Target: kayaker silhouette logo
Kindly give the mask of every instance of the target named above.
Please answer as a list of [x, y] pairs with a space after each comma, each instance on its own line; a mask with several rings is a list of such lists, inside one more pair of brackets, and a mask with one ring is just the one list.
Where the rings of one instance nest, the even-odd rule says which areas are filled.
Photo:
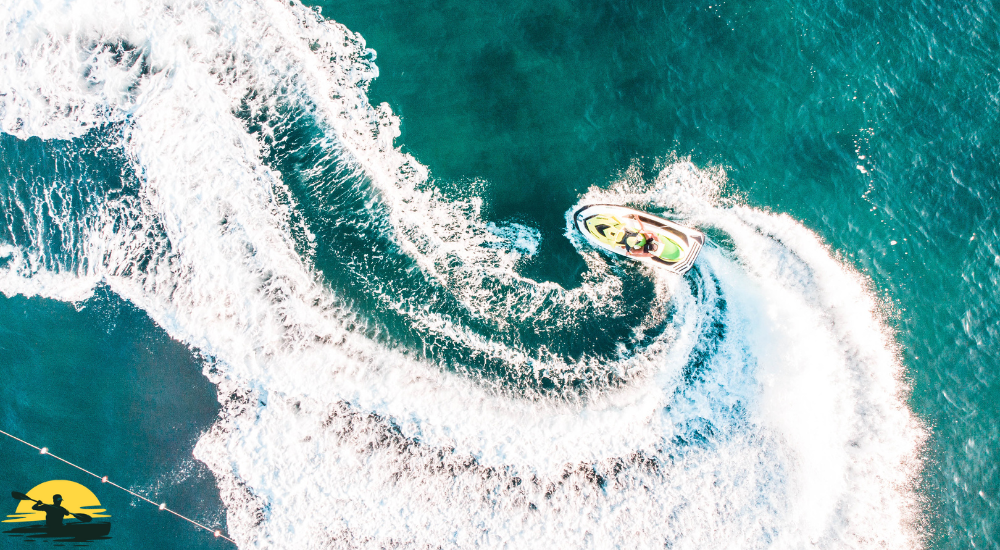
[[51, 480], [32, 488], [27, 494], [14, 491], [10, 495], [19, 502], [14, 513], [7, 516], [4, 527], [13, 527], [3, 532], [8, 536], [21, 538], [26, 541], [35, 541], [41, 539], [55, 539], [54, 542], [83, 542], [107, 539], [111, 526], [109, 521], [94, 521], [99, 518], [110, 518], [94, 493], [80, 483], [64, 480]]

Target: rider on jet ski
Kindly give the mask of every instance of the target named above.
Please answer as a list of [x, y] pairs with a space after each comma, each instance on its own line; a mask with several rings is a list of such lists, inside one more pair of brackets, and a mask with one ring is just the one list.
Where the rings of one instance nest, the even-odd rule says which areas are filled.
[[626, 254], [633, 257], [645, 257], [653, 255], [648, 251], [653, 240], [652, 234], [641, 232], [641, 222], [638, 232], [629, 227], [625, 227], [623, 236], [619, 243], [625, 245]]
[[609, 253], [625, 256], [651, 266], [663, 267], [677, 274], [683, 274], [689, 270], [705, 241], [705, 235], [695, 229], [683, 227], [671, 221], [625, 207], [605, 204], [583, 206], [573, 214], [573, 223], [578, 231], [593, 245]]
[[638, 225], [638, 231], [628, 226], [624, 226], [624, 235], [622, 239], [619, 243], [624, 245], [626, 250], [626, 254], [633, 257], [645, 257], [652, 256], [650, 250], [654, 241], [654, 237], [652, 233], [647, 233], [643, 231], [642, 223], [638, 216], [633, 216]]
[[625, 224], [613, 216], [603, 216], [599, 215], [587, 220], [587, 225], [593, 235], [607, 244], [623, 246], [625, 250], [626, 255], [634, 257], [647, 257], [652, 255], [651, 250], [655, 242], [653, 234], [644, 232], [641, 221], [636, 217], [637, 228]]

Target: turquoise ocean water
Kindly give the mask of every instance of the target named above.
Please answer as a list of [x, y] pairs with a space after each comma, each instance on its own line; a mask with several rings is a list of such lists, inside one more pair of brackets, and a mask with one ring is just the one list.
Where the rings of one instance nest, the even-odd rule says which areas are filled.
[[[86, 0], [66, 3], [4, 1], [0, 51], [0, 427], [227, 533], [243, 548], [1000, 548], [998, 344], [1000, 13], [994, 3], [746, 2], [324, 2], [320, 3]], [[703, 229], [712, 239], [695, 268], [681, 279], [601, 255], [572, 234], [566, 218], [577, 206], [597, 202], [624, 203]], [[217, 548], [229, 544], [5, 438], [0, 441], [0, 469], [11, 490], [24, 491], [51, 478], [87, 483], [113, 514], [112, 538], [93, 547]]]

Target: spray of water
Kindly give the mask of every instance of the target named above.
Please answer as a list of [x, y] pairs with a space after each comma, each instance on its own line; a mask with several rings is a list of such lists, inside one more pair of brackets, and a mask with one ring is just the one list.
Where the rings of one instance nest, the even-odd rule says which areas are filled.
[[[686, 278], [633, 270], [577, 243], [590, 269], [582, 285], [571, 290], [519, 276], [518, 261], [537, 250], [538, 231], [518, 224], [500, 226], [482, 221], [477, 199], [448, 200], [434, 190], [426, 169], [394, 147], [399, 122], [386, 105], [372, 107], [364, 94], [377, 69], [361, 37], [294, 2], [80, 0], [69, 4], [7, 0], [3, 5], [5, 41], [0, 46], [0, 130], [18, 139], [41, 138], [62, 149], [67, 168], [46, 179], [12, 169], [1, 191], [5, 216], [0, 242], [0, 291], [79, 301], [101, 283], [139, 306], [172, 335], [206, 355], [205, 373], [218, 387], [224, 415], [195, 449], [217, 476], [234, 538], [245, 548], [399, 547], [636, 548], [913, 548], [921, 545], [913, 485], [923, 433], [906, 406], [897, 351], [863, 278], [837, 261], [813, 233], [788, 216], [765, 212], [721, 196], [726, 174], [674, 158], [651, 183], [630, 172], [608, 189], [592, 189], [580, 202], [619, 202], [665, 212], [720, 236]], [[337, 192], [361, 198], [363, 206], [349, 215], [393, 245], [417, 291], [378, 294], [391, 280], [370, 283], [381, 309], [402, 316], [419, 338], [444, 342], [470, 359], [451, 369], [434, 352], [418, 353], [384, 334], [376, 316], [343, 296], [314, 263], [323, 246], [301, 203]], [[538, 335], [558, 323], [569, 332], [588, 319], [630, 319], [620, 290], [627, 276], [653, 280], [654, 297], [616, 353], [588, 352], [576, 357], [520, 342], [510, 327], [528, 323]], [[297, 175], [304, 188], [291, 187], [269, 159], [286, 144], [286, 130], [308, 124], [317, 134], [301, 147], [323, 153]], [[119, 182], [71, 166], [87, 150], [119, 159], [124, 168]], [[480, 358], [501, 364], [506, 377], [483, 376], [474, 364]], [[551, 393], [533, 387], [541, 379], [561, 381]], [[573, 382], [612, 379], [575, 392]], [[446, 302], [462, 315], [443, 312]]]

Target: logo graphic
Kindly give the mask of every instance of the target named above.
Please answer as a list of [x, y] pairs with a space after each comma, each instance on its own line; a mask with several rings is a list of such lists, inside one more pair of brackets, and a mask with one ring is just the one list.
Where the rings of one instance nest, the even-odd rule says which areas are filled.
[[14, 528], [3, 532], [12, 537], [22, 537], [27, 541], [54, 538], [61, 539], [56, 542], [82, 542], [107, 539], [111, 528], [110, 521], [94, 521], [95, 518], [110, 518], [94, 493], [80, 483], [64, 480], [51, 480], [32, 488], [27, 494], [12, 491], [10, 496], [20, 501], [14, 513], [7, 516], [3, 522]]

